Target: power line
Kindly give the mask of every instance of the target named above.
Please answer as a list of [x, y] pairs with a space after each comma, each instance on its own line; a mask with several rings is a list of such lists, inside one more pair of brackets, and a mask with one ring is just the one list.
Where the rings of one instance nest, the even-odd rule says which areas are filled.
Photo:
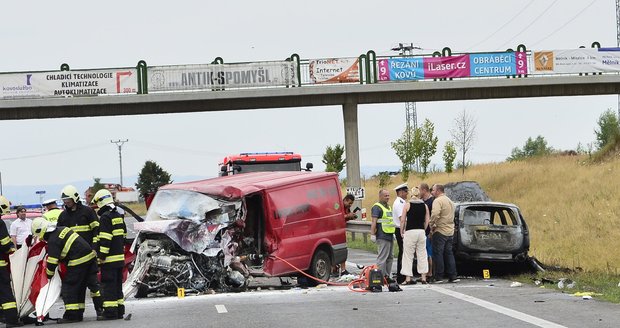
[[504, 47], [514, 40], [514, 39], [533, 26], [535, 22], [536, 22], [548, 11], [552, 8], [555, 3], [559, 1], [560, 0], [555, 0], [542, 12], [536, 17], [533, 21], [526, 25], [526, 27], [516, 34], [506, 42], [498, 47], [498, 48], [502, 48]]
[[594, 0], [591, 2], [585, 7], [575, 15], [562, 25], [558, 28], [543, 38], [531, 44], [531, 46], [534, 46], [544, 41], [565, 27], [570, 23], [577, 18], [590, 7], [596, 2], [599, 0]]
[[100, 147], [104, 145], [103, 143], [96, 143], [98, 144], [93, 144], [81, 147], [64, 150], [46, 153], [18, 156], [16, 157], [0, 158], [0, 161], [7, 161], [25, 159], [35, 158], [42, 157], [57, 155], [62, 154], [78, 151], [87, 149], [91, 149], [95, 147]]
[[158, 150], [167, 151], [171, 151], [185, 153], [189, 153], [194, 155], [205, 156], [215, 156], [219, 157], [221, 156], [225, 156], [228, 154], [214, 152], [210, 152], [201, 150], [193, 149], [187, 149], [185, 148], [166, 145], [161, 145], [143, 141], [138, 140], [134, 140], [138, 145], [142, 145], [144, 147]]
[[494, 32], [487, 37], [470, 47], [466, 48], [465, 52], [466, 52], [490, 39], [490, 38], [494, 36], [500, 31], [512, 22], [522, 13], [532, 4], [534, 3], [534, 0], [531, 0], [528, 4], [521, 9], [521, 10], [505, 23]]

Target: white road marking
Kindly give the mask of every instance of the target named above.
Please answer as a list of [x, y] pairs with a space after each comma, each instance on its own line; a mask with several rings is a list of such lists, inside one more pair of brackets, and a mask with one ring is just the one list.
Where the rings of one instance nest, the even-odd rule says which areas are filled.
[[566, 328], [566, 327], [540, 318], [536, 317], [511, 309], [502, 306], [497, 304], [486, 301], [464, 294], [436, 286], [431, 286], [431, 289], [440, 293], [465, 301], [488, 309], [514, 318], [540, 327], [551, 328]]
[[226, 313], [228, 312], [225, 306], [226, 305], [215, 305], [215, 307], [218, 313]]

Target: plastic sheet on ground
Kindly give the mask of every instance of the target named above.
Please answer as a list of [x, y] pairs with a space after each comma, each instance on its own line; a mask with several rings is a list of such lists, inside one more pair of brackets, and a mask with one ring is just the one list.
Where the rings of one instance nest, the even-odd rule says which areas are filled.
[[601, 296], [604, 294], [592, 292], [577, 292], [571, 295], [578, 297], [589, 296]]

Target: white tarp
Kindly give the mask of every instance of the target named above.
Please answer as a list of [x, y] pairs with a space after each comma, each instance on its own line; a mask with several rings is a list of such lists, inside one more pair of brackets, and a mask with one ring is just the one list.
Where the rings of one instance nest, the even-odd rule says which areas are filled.
[[36, 308], [30, 297], [32, 290], [32, 286], [35, 276], [40, 269], [42, 263], [47, 253], [44, 244], [36, 245], [30, 248], [26, 264], [22, 290], [23, 298], [22, 302], [18, 304], [19, 314], [20, 318], [29, 315]]
[[262, 62], [239, 64], [211, 64], [168, 66], [158, 66], [150, 67], [148, 73], [148, 92], [167, 91], [175, 91], [208, 90], [222, 88], [270, 87], [279, 86], [289, 86], [295, 83], [295, 64], [291, 61], [275, 61], [271, 62]]
[[579, 48], [581, 49], [538, 51], [532, 51], [532, 57], [533, 65], [530, 66], [531, 74], [577, 73], [620, 72], [620, 48]]
[[26, 300], [28, 295], [24, 295], [23, 290], [27, 260], [28, 260], [28, 247], [24, 246], [19, 249], [9, 256], [13, 292], [18, 306], [22, 304], [25, 298]]
[[311, 83], [317, 84], [324, 83], [338, 83], [359, 82], [359, 73], [358, 58], [330, 58], [328, 59], [317, 59], [309, 61], [309, 71]]
[[134, 67], [124, 69], [93, 70], [71, 71], [62, 71], [25, 73], [18, 73], [0, 74], [0, 99], [47, 97], [63, 97], [86, 96], [108, 95], [115, 94], [133, 94], [137, 93], [137, 71]]
[[37, 316], [37, 320], [43, 321], [44, 316], [48, 314], [51, 308], [60, 296], [62, 283], [57, 267], [55, 273], [51, 280], [46, 284], [42, 287], [36, 300], [35, 309]]

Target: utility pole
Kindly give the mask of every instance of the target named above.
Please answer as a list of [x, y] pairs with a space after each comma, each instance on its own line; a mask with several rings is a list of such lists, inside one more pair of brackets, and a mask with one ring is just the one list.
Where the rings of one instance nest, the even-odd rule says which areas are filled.
[[[620, 0], [616, 0], [616, 14], [617, 34], [617, 47], [620, 47]], [[617, 109], [619, 119], [620, 117], [620, 93], [618, 96], [618, 107]]]
[[114, 140], [110, 140], [110, 142], [116, 144], [118, 148], [119, 155], [119, 159], [120, 177], [120, 184], [122, 188], [123, 186], [123, 182], [122, 163], [122, 147], [124, 143], [128, 142], [128, 139], [122, 140], [118, 139], [120, 140], [112, 141]]
[[[417, 111], [415, 102], [405, 102], [406, 112], [406, 146], [407, 152], [411, 151], [413, 137], [410, 132], [418, 129], [417, 119]], [[413, 56], [413, 50], [421, 50], [421, 48], [413, 45], [413, 43], [408, 44], [399, 43], [397, 47], [394, 47], [390, 50], [395, 51], [399, 51], [399, 56]], [[418, 158], [415, 158], [415, 168], [417, 172], [419, 169]], [[413, 163], [410, 163], [409, 170], [412, 171], [413, 167]]]

